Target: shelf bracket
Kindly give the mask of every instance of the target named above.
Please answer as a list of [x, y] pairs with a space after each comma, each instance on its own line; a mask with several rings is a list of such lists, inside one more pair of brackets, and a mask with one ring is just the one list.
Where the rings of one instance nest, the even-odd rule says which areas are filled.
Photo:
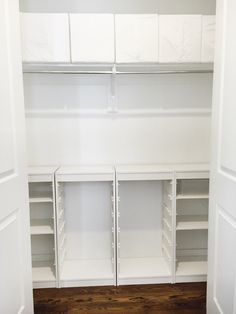
[[110, 91], [110, 95], [109, 104], [107, 109], [107, 113], [114, 114], [118, 113], [118, 110], [116, 100], [116, 81], [117, 73], [116, 64], [114, 64], [112, 68], [111, 80]]

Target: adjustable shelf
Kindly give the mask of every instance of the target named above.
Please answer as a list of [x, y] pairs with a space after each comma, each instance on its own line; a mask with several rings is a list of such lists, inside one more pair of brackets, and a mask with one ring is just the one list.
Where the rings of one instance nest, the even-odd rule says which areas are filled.
[[183, 230], [207, 230], [208, 228], [208, 221], [181, 221], [177, 223], [176, 231]]
[[176, 198], [177, 200], [192, 199], [209, 199], [209, 194], [180, 194], [179, 195], [178, 194]]
[[52, 261], [35, 261], [33, 262], [32, 263], [32, 269], [33, 281], [39, 283], [37, 284], [47, 282], [50, 286], [50, 282], [56, 282], [55, 270], [55, 266]]
[[50, 234], [54, 234], [53, 221], [54, 220], [40, 219], [35, 219], [30, 221], [30, 227], [31, 235], [39, 235]]
[[177, 223], [176, 230], [201, 230], [208, 229], [208, 216], [200, 215], [181, 215], [177, 216]]
[[53, 203], [53, 199], [49, 197], [30, 197], [29, 200], [30, 203]]

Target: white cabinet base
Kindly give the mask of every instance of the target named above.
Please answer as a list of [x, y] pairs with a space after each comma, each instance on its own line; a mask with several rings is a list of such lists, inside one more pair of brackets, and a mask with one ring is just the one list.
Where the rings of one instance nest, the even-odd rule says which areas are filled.
[[40, 262], [33, 262], [32, 272], [33, 278], [33, 288], [53, 288], [57, 287], [57, 284], [54, 272], [54, 266], [52, 262], [42, 261], [38, 261]]
[[61, 274], [61, 287], [76, 287], [95, 286], [114, 285], [114, 281], [113, 266], [111, 259], [85, 259], [83, 260], [65, 260], [63, 266]]
[[119, 285], [140, 284], [171, 283], [171, 274], [167, 264], [163, 257], [148, 257], [144, 258], [120, 258], [120, 271], [118, 283]]

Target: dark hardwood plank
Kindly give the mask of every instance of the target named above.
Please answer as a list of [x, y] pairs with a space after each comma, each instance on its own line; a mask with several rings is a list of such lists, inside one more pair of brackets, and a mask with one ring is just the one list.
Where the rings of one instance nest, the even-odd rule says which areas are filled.
[[200, 314], [206, 314], [206, 283], [189, 283], [187, 284], [163, 285], [145, 285], [113, 287], [66, 288], [60, 289], [42, 289], [34, 290], [35, 314], [123, 314]]

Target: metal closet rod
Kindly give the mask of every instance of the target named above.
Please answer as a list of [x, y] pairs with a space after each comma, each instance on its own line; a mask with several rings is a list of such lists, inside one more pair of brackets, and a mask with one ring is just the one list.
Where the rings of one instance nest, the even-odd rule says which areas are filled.
[[115, 73], [112, 71], [96, 71], [66, 70], [23, 70], [23, 73], [27, 73], [46, 74], [85, 74], [104, 75], [110, 74], [119, 75], [127, 75], [140, 74], [144, 75], [159, 74], [191, 74], [204, 73], [213, 73], [213, 70], [196, 70], [192, 69], [190, 70], [172, 70], [142, 71], [116, 71]]

